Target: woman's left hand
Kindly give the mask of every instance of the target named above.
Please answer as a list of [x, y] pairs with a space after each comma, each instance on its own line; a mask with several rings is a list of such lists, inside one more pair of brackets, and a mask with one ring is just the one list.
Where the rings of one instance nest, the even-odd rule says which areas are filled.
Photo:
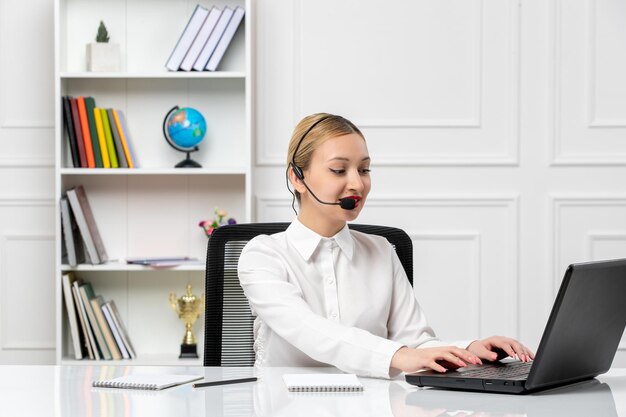
[[502, 359], [508, 356], [519, 359], [523, 362], [528, 362], [534, 359], [535, 356], [533, 352], [516, 340], [511, 338], [500, 336], [493, 336], [488, 338], [472, 342], [467, 348], [468, 351], [485, 360], [494, 361]]

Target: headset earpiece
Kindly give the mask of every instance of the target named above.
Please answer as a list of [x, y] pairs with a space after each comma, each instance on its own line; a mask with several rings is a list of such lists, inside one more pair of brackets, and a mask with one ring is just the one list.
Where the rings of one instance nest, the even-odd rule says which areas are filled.
[[303, 180], [304, 180], [304, 175], [301, 168], [294, 164], [295, 163], [290, 163], [290, 164], [295, 175], [298, 179]]

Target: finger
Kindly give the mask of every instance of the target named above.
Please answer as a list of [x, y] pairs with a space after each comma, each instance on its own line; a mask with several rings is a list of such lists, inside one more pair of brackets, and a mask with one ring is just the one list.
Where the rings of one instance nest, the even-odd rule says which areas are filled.
[[508, 342], [504, 341], [499, 343], [498, 343], [497, 347], [503, 350], [506, 354], [507, 355], [515, 359], [516, 357], [516, 353], [512, 346]]
[[441, 359], [445, 360], [451, 363], [456, 365], [458, 367], [464, 367], [468, 365], [460, 358], [453, 353], [451, 352], [446, 352], [442, 355]]
[[465, 349], [457, 348], [452, 351], [455, 355], [469, 363], [474, 364], [482, 364], [482, 362], [478, 356], [471, 352]]
[[478, 357], [487, 360], [491, 361], [495, 361], [497, 358], [497, 353], [493, 352], [486, 347], [482, 343], [478, 342], [472, 345], [473, 351]]
[[448, 370], [447, 369], [435, 361], [433, 361], [428, 364], [427, 363], [427, 367], [434, 370], [438, 372], [444, 373]]
[[510, 343], [515, 353], [519, 360], [520, 360], [527, 363], [528, 359], [525, 355], [525, 350], [522, 344], [516, 341], [517, 340], [512, 340]]

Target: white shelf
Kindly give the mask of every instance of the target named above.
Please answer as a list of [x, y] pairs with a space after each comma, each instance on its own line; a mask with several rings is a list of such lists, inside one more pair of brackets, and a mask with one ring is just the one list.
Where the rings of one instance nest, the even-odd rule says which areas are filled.
[[152, 168], [137, 168], [133, 169], [121, 168], [63, 168], [59, 171], [61, 175], [146, 175], [246, 175], [248, 170], [244, 167], [236, 167], [232, 168], [164, 168], [160, 169]]
[[246, 73], [242, 71], [190, 72], [151, 72], [62, 72], [59, 78], [68, 80], [75, 79], [246, 79]]
[[92, 360], [88, 359], [78, 360], [67, 357], [64, 357], [61, 361], [61, 365], [83, 365], [87, 366], [96, 365], [117, 365], [140, 366], [195, 366], [202, 366], [202, 359], [179, 359], [176, 355], [172, 354], [173, 355], [145, 355], [139, 356], [135, 359], [128, 360]]
[[109, 262], [97, 265], [85, 264], [80, 264], [75, 267], [65, 264], [61, 266], [62, 271], [93, 272], [114, 272], [159, 271], [205, 271], [205, 263], [202, 261], [197, 264], [180, 265], [172, 267], [154, 267], [139, 265], [128, 264], [120, 262]]

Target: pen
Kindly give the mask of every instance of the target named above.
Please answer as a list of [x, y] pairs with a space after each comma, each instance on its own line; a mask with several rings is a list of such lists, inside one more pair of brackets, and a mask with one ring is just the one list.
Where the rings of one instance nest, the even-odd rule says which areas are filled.
[[252, 377], [248, 378], [245, 378], [228, 380], [224, 380], [205, 382], [196, 383], [192, 384], [192, 388], [210, 387], [209, 386], [223, 385], [241, 383], [252, 382], [257, 381], [257, 377]]

